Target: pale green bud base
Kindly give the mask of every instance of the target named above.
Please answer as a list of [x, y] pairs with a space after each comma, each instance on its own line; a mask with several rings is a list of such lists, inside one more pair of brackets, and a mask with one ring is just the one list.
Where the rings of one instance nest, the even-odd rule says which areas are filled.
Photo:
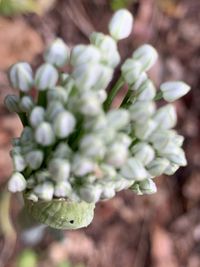
[[27, 199], [25, 194], [24, 196], [25, 208], [31, 216], [32, 216], [34, 220], [42, 224], [48, 225], [53, 228], [67, 230], [73, 230], [83, 228], [88, 226], [92, 221], [94, 216], [94, 212], [95, 204], [93, 203], [79, 202], [73, 202], [62, 198], [60, 199], [53, 199], [50, 201], [46, 201], [40, 200], [36, 202]]

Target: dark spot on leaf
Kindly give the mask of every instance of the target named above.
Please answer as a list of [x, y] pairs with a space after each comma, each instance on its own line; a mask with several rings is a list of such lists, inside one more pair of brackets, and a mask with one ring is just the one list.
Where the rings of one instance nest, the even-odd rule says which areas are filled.
[[70, 220], [70, 223], [73, 224], [74, 222], [74, 220]]

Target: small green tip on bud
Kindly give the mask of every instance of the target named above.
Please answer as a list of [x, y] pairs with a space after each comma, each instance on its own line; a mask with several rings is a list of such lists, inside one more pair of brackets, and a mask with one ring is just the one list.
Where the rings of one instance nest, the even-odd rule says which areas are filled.
[[134, 51], [133, 56], [132, 54], [133, 59], [138, 60], [141, 64], [143, 72], [144, 71], [148, 71], [155, 63], [158, 57], [158, 54], [154, 47], [150, 45], [146, 44], [139, 47], [139, 48]]
[[26, 181], [24, 177], [21, 173], [17, 172], [15, 172], [11, 177], [8, 183], [8, 189], [9, 191], [14, 193], [17, 192], [21, 192], [25, 190], [26, 186]]
[[55, 87], [58, 80], [58, 73], [55, 67], [54, 67], [50, 64], [49, 63], [45, 63], [37, 69], [35, 77], [35, 84], [37, 88], [41, 91], [43, 91]]
[[7, 108], [10, 112], [17, 112], [15, 113], [21, 112], [21, 110], [19, 106], [19, 104], [20, 100], [18, 96], [14, 95], [7, 95], [4, 100], [4, 103]]
[[138, 182], [135, 183], [129, 188], [138, 195], [149, 194], [153, 194], [157, 192], [157, 188], [155, 183], [151, 180], [153, 179], [145, 179], [145, 180]]
[[114, 14], [110, 21], [109, 26], [109, 31], [111, 36], [116, 40], [120, 40], [128, 37], [130, 34], [132, 30], [133, 24], [133, 17], [131, 13], [128, 10], [124, 9], [120, 9]]
[[28, 92], [31, 88], [33, 84], [33, 75], [31, 67], [28, 63], [24, 62], [20, 62], [12, 66], [9, 74], [9, 78], [11, 83], [14, 88], [18, 89], [23, 92]]
[[56, 66], [57, 67], [63, 67], [67, 62], [69, 58], [69, 49], [62, 39], [58, 38], [52, 42], [44, 54], [44, 57], [45, 61], [51, 64]]
[[169, 101], [167, 102], [172, 102], [182, 97], [188, 93], [190, 91], [191, 87], [185, 83], [181, 81], [168, 81], [170, 82], [166, 82], [162, 84], [161, 83], [160, 89], [162, 92], [162, 93], [164, 100]]

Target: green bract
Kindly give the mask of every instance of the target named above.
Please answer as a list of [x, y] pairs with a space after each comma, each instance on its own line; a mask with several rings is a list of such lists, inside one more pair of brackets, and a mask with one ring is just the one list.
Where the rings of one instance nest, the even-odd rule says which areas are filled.
[[[92, 221], [94, 207], [96, 202], [114, 197], [116, 192], [129, 188], [137, 194], [150, 194], [156, 192], [156, 186], [152, 179], [157, 176], [164, 174], [171, 175], [181, 166], [185, 166], [187, 162], [182, 148], [183, 138], [172, 129], [177, 121], [176, 108], [171, 104], [156, 108], [156, 99], [163, 98], [170, 101], [186, 94], [189, 90], [189, 86], [181, 82], [169, 82], [161, 85], [161, 90], [156, 95], [156, 88], [146, 72], [155, 62], [158, 55], [155, 49], [150, 44], [139, 47], [121, 66], [121, 76], [114, 86], [110, 91], [106, 90], [113, 76], [114, 70], [119, 63], [120, 57], [117, 45], [117, 40], [127, 37], [131, 31], [133, 19], [130, 12], [122, 10], [115, 14], [109, 25], [109, 29], [111, 36], [96, 32], [90, 35], [90, 45], [78, 45], [73, 48], [70, 56], [68, 46], [60, 39], [56, 39], [48, 48], [44, 55], [45, 62], [33, 74], [30, 66], [26, 63], [18, 63], [11, 68], [10, 79], [13, 87], [22, 91], [19, 96], [6, 96], [5, 103], [9, 111], [18, 113], [24, 126], [21, 136], [13, 140], [13, 148], [12, 153], [14, 172], [8, 184], [9, 191], [18, 192], [24, 191], [25, 205], [34, 218], [40, 222], [56, 228], [69, 229], [75, 229], [86, 226]], [[113, 101], [118, 92], [126, 82], [128, 86], [128, 91], [119, 107], [112, 108]], [[60, 68], [70, 64], [71, 73], [64, 73]]]

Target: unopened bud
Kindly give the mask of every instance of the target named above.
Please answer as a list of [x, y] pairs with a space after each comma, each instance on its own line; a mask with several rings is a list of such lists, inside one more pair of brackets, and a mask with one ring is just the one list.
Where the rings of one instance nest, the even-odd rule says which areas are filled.
[[42, 163], [44, 158], [44, 154], [43, 151], [39, 150], [33, 150], [35, 151], [30, 151], [30, 152], [26, 154], [25, 158], [27, 163], [32, 170], [38, 170]]
[[159, 126], [159, 128], [165, 129], [169, 129], [174, 127], [176, 125], [177, 121], [177, 116], [176, 111], [174, 107], [175, 106], [168, 104], [170, 105], [167, 105], [158, 109], [155, 114], [153, 118], [158, 124]]
[[147, 165], [147, 169], [148, 171], [153, 177], [158, 176], [159, 176], [164, 173], [165, 169], [168, 167], [169, 163], [169, 161], [167, 159], [163, 158], [156, 158]]
[[116, 12], [115, 13], [111, 19], [109, 25], [109, 30], [110, 34], [114, 39], [119, 40], [126, 38], [129, 36], [132, 30], [133, 24], [133, 17], [131, 13], [127, 10], [125, 9], [121, 9]]
[[34, 106], [34, 103], [32, 97], [28, 96], [23, 96], [25, 97], [22, 97], [19, 105], [21, 110], [25, 112], [30, 112]]
[[81, 198], [82, 199], [87, 202], [90, 203], [96, 203], [100, 198], [101, 192], [102, 192], [101, 188], [97, 186], [87, 185], [83, 187], [82, 186], [79, 193]]
[[9, 191], [14, 193], [16, 192], [20, 192], [25, 190], [26, 186], [26, 181], [24, 177], [21, 173], [17, 172], [13, 173], [8, 183], [8, 189]]
[[30, 114], [29, 119], [29, 123], [30, 121], [31, 126], [35, 128], [36, 127], [42, 122], [44, 121], [45, 113], [45, 112], [44, 108], [40, 106], [35, 106], [37, 107], [34, 107]]
[[82, 139], [79, 146], [80, 150], [84, 153], [83, 154], [89, 157], [100, 159], [101, 159], [104, 157], [105, 153], [105, 147], [103, 141], [104, 140], [102, 140], [96, 136], [92, 134], [87, 134], [89, 135], [85, 135]]
[[147, 79], [142, 85], [139, 89], [138, 91], [139, 91], [137, 95], [137, 100], [140, 101], [150, 101], [154, 99], [156, 94], [156, 89], [154, 85], [151, 80]]
[[182, 97], [188, 93], [190, 91], [191, 87], [185, 83], [181, 81], [168, 81], [170, 82], [166, 82], [162, 84], [161, 83], [160, 90], [162, 91], [163, 97], [166, 101], [171, 102], [172, 102]]
[[155, 113], [156, 109], [155, 103], [151, 101], [136, 101], [135, 103], [131, 105], [129, 109], [130, 113], [131, 120], [141, 122], [139, 121], [144, 121], [148, 119], [150, 117]]
[[58, 38], [52, 42], [46, 51], [44, 55], [44, 57], [45, 61], [51, 64], [56, 66], [57, 67], [62, 67], [67, 63], [69, 56], [69, 49], [65, 43], [64, 43], [62, 39]]
[[146, 44], [141, 46], [136, 50], [135, 50], [132, 57], [134, 58], [132, 59], [138, 60], [141, 64], [143, 72], [144, 71], [148, 71], [155, 63], [158, 57], [158, 54], [154, 47], [153, 47], [150, 45]]
[[36, 129], [35, 134], [35, 139], [37, 143], [43, 146], [49, 146], [53, 144], [55, 140], [55, 137], [51, 124], [50, 124], [46, 122], [42, 122]]
[[111, 165], [116, 167], [117, 168], [123, 166], [127, 160], [128, 154], [128, 149], [123, 144], [119, 143], [115, 143], [111, 145], [107, 150], [106, 158], [106, 162]]
[[153, 194], [157, 192], [157, 188], [155, 183], [151, 180], [153, 179], [146, 179], [144, 180], [133, 184], [130, 189], [134, 192], [139, 195], [148, 194]]
[[83, 176], [89, 173], [93, 172], [95, 167], [93, 162], [91, 160], [84, 157], [79, 156], [75, 156], [73, 162], [72, 166], [72, 170], [76, 176]]
[[52, 183], [50, 182], [44, 182], [46, 183], [39, 184], [34, 188], [34, 192], [39, 198], [40, 199], [47, 201], [48, 201], [52, 200], [54, 191], [54, 187]]
[[134, 128], [136, 137], [142, 140], [147, 140], [149, 137], [155, 130], [158, 124], [154, 121], [150, 119], [147, 120], [142, 122], [142, 120], [140, 123], [138, 122], [134, 124]]
[[85, 91], [81, 96], [79, 102], [79, 109], [81, 112], [82, 113], [87, 116], [94, 116], [98, 115], [101, 111], [101, 102], [100, 102], [98, 97], [95, 93], [88, 91], [89, 92]]
[[56, 84], [58, 80], [58, 73], [55, 67], [48, 63], [44, 63], [44, 64], [40, 66], [37, 70], [35, 77], [35, 84], [37, 88], [41, 91], [42, 91], [53, 88]]
[[28, 63], [24, 62], [20, 62], [12, 66], [9, 76], [11, 83], [14, 88], [18, 89], [23, 92], [28, 92], [31, 88], [33, 84], [33, 75], [31, 67]]
[[18, 96], [14, 95], [7, 95], [4, 100], [4, 103], [7, 109], [11, 112], [17, 112], [15, 113], [21, 112], [21, 110], [19, 106], [19, 104], [20, 100]]
[[101, 55], [99, 49], [92, 45], [78, 45], [73, 48], [71, 56], [71, 64], [74, 66], [79, 66], [82, 64], [99, 62], [101, 58]]
[[20, 172], [22, 172], [26, 167], [26, 163], [23, 156], [20, 154], [13, 153], [12, 157], [14, 166], [14, 170]]
[[132, 152], [135, 158], [141, 161], [144, 165], [145, 166], [151, 162], [154, 159], [155, 153], [153, 149], [149, 144], [142, 142], [134, 145], [131, 149]]
[[69, 196], [71, 193], [72, 192], [72, 188], [69, 182], [65, 181], [61, 181], [61, 182], [56, 183], [54, 190], [54, 195], [57, 197], [69, 197]]
[[147, 178], [148, 176], [148, 174], [146, 170], [141, 162], [135, 158], [129, 158], [127, 162], [123, 165], [120, 172], [122, 176], [129, 180], [143, 180]]
[[53, 126], [56, 136], [60, 138], [64, 138], [68, 136], [73, 132], [76, 122], [75, 118], [74, 117], [71, 113], [67, 111], [62, 111], [64, 112], [60, 112], [56, 117], [54, 121]]
[[69, 178], [70, 170], [70, 165], [68, 160], [62, 159], [52, 159], [48, 164], [48, 169], [51, 175], [51, 178], [56, 181], [63, 181], [68, 179]]
[[140, 62], [136, 60], [132, 59], [127, 59], [124, 63], [121, 68], [122, 74], [125, 80], [129, 85], [133, 85], [137, 80], [140, 76], [142, 72], [142, 67]]
[[108, 125], [112, 128], [113, 128], [117, 130], [123, 129], [126, 125], [127, 126], [130, 120], [129, 112], [126, 110], [121, 108], [119, 109], [114, 109], [108, 112], [107, 115], [107, 119]]

